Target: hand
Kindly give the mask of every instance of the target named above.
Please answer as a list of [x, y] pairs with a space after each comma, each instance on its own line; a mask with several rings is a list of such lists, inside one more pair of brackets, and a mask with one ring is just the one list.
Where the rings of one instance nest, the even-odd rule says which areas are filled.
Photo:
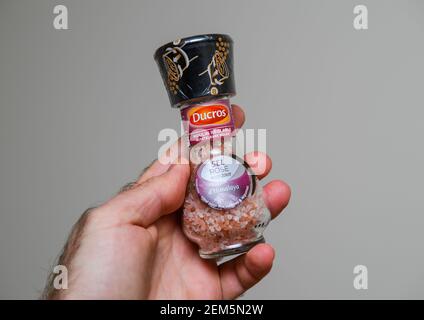
[[[189, 175], [189, 166], [185, 164], [164, 165], [157, 161], [151, 165], [131, 188], [122, 192], [101, 206], [83, 215], [72, 231], [59, 262], [68, 267], [68, 290], [56, 290], [48, 285], [45, 296], [49, 298], [82, 299], [231, 299], [236, 298], [259, 281], [270, 271], [275, 254], [273, 248], [268, 244], [258, 244], [245, 254], [218, 266], [214, 260], [205, 260], [199, 257], [197, 246], [189, 241], [183, 234], [176, 211], [182, 206]], [[290, 196], [290, 188], [284, 182], [276, 180], [264, 186], [264, 199], [274, 219], [288, 203]], [[240, 107], [233, 105], [233, 110], [236, 126], [240, 127], [244, 121], [244, 113]], [[264, 172], [259, 178], [266, 176], [271, 168], [271, 161], [265, 154], [260, 154], [266, 165]], [[251, 154], [246, 156], [246, 161], [254, 167]]]

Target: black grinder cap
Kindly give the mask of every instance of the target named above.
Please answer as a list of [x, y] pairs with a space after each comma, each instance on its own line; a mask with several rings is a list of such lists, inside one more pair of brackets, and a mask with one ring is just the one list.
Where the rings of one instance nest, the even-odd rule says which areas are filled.
[[164, 45], [156, 50], [154, 57], [159, 67], [160, 72], [172, 106], [177, 107], [192, 100], [194, 102], [203, 98], [209, 97], [232, 96], [236, 94], [233, 68], [233, 42], [230, 36], [223, 34], [205, 34], [179, 39]]

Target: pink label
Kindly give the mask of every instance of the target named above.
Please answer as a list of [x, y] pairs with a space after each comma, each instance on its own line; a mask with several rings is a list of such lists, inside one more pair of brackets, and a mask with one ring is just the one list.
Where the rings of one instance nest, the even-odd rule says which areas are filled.
[[190, 105], [181, 110], [181, 115], [185, 131], [188, 133], [190, 145], [194, 145], [199, 142], [231, 135], [234, 129], [234, 125], [231, 108], [228, 99], [222, 99], [220, 100], [210, 101], [206, 103]]
[[211, 207], [217, 209], [232, 209], [238, 205], [248, 196], [252, 189], [252, 182], [251, 177], [243, 164], [238, 160], [226, 155], [219, 155], [202, 163], [197, 169], [195, 179], [195, 187], [200, 199]]

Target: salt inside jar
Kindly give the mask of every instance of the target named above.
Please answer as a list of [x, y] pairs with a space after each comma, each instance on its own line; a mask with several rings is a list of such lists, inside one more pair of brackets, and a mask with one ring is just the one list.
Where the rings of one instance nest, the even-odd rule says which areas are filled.
[[261, 186], [247, 163], [233, 154], [234, 122], [229, 97], [236, 95], [233, 68], [233, 40], [226, 34], [207, 34], [180, 39], [158, 48], [155, 57], [172, 106], [180, 109], [182, 121], [190, 151], [189, 156], [191, 172], [183, 208], [183, 231], [188, 238], [199, 246], [199, 253], [202, 258], [211, 259], [246, 252], [257, 243], [264, 242], [263, 232], [270, 220], [270, 214], [263, 201]]

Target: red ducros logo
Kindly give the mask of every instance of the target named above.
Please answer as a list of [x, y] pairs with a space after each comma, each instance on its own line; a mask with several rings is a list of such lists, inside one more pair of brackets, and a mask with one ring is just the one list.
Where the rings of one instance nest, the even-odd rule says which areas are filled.
[[230, 115], [228, 110], [226, 106], [222, 105], [211, 105], [207, 106], [203, 106], [198, 108], [195, 108], [189, 111], [189, 119], [191, 124], [197, 126], [204, 125], [221, 124], [225, 123], [230, 120]]

